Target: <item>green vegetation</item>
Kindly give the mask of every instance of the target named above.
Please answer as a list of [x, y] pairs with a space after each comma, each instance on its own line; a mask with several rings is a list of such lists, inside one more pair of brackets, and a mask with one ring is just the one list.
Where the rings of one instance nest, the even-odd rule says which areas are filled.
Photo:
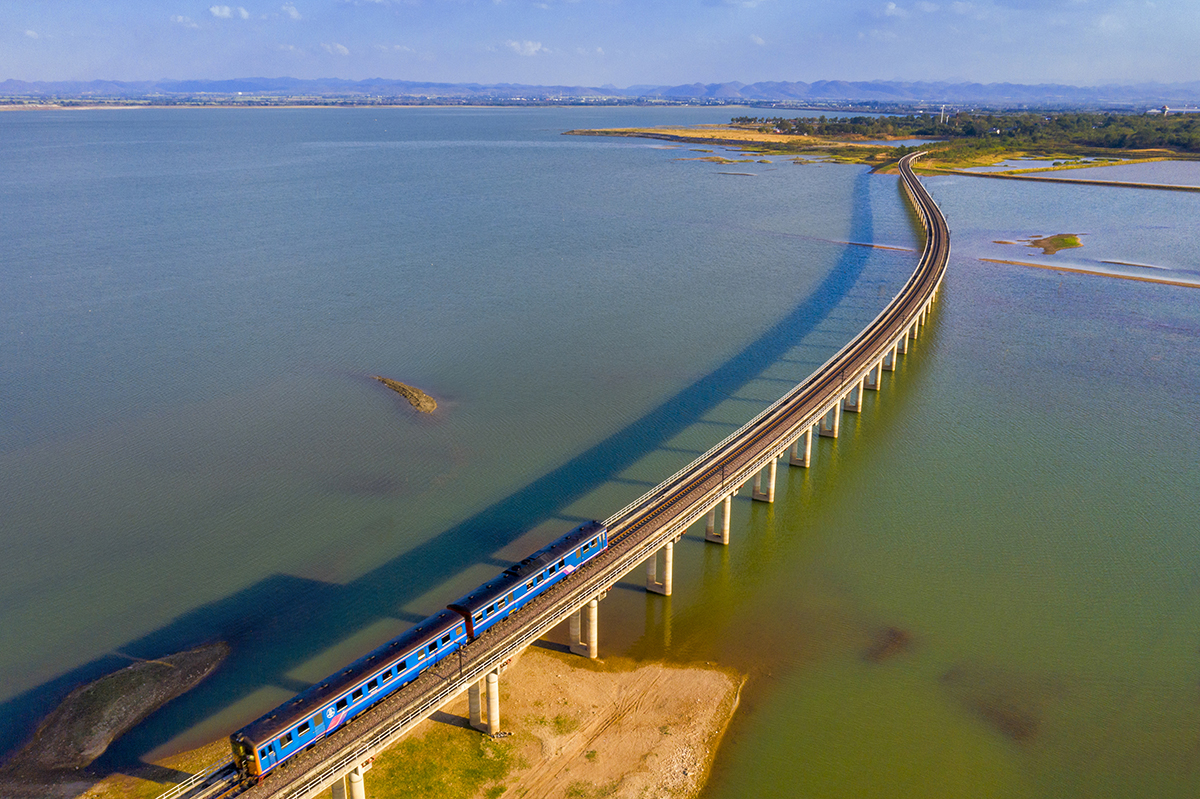
[[614, 794], [619, 786], [619, 781], [615, 780], [609, 783], [598, 786], [582, 781], [576, 781], [569, 785], [564, 795], [570, 799], [600, 799]]
[[565, 735], [575, 731], [579, 728], [580, 724], [579, 720], [573, 717], [562, 714], [554, 716], [553, 725], [556, 734], [561, 735]]
[[1062, 249], [1075, 248], [1083, 246], [1076, 234], [1057, 234], [1047, 237], [1024, 240], [1028, 246], [1042, 249], [1044, 254], [1052, 255]]
[[937, 115], [914, 115], [890, 117], [812, 118], [780, 118], [735, 117], [732, 121], [735, 126], [754, 128], [760, 132], [826, 138], [890, 139], [925, 138], [945, 139], [952, 143], [952, 148], [1009, 150], [1030, 148], [1045, 151], [1058, 147], [1083, 147], [1123, 150], [1163, 148], [1181, 152], [1200, 153], [1200, 115], [1153, 115], [1078, 113], [1042, 114], [1035, 113], [977, 114], [959, 112], [942, 119]]
[[499, 796], [505, 789], [504, 781], [511, 769], [519, 765], [516, 753], [518, 744], [515, 738], [493, 739], [468, 729], [446, 725], [436, 725], [419, 738], [405, 739], [376, 759], [373, 769], [367, 777], [372, 795], [417, 799], [434, 796], [444, 799], [467, 799], [482, 792], [489, 797]]

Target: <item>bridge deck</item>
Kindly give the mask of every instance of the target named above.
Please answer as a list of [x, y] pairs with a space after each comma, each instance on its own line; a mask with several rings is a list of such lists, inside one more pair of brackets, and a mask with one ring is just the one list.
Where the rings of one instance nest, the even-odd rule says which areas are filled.
[[916, 270], [889, 305], [857, 336], [813, 374], [732, 435], [606, 521], [610, 529], [610, 548], [562, 583], [490, 630], [356, 722], [292, 761], [290, 765], [242, 795], [249, 799], [314, 797], [354, 767], [375, 756], [440, 707], [491, 672], [501, 668], [520, 651], [633, 570], [780, 455], [837, 404], [906, 337], [931, 304], [943, 278], [949, 253], [949, 231], [943, 215], [911, 169], [916, 153], [900, 160], [901, 181], [926, 231], [925, 246]]

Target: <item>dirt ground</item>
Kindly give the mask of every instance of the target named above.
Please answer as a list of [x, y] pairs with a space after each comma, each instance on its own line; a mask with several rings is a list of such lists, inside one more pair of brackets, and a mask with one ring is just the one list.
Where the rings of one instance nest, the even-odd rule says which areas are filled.
[[[501, 734], [493, 740], [469, 727], [466, 693], [455, 699], [377, 760], [366, 778], [367, 796], [378, 799], [429, 795], [431, 786], [412, 783], [415, 763], [427, 761], [425, 770], [447, 769], [464, 774], [481, 773], [435, 792], [440, 799], [499, 799], [575, 798], [690, 799], [702, 789], [719, 742], [736, 709], [744, 677], [710, 666], [680, 667], [615, 658], [592, 661], [559, 650], [556, 644], [530, 646], [501, 676]], [[228, 758], [228, 742], [223, 740], [196, 751], [180, 754], [147, 769], [145, 777], [115, 775], [102, 779], [67, 774], [0, 785], [0, 796], [96, 799], [151, 799], [170, 787], [155, 770], [194, 770]], [[504, 751], [503, 763], [481, 764], [493, 751]]]
[[[651, 797], [694, 797], [703, 785], [720, 739], [736, 709], [743, 679], [711, 667], [678, 668], [659, 664], [638, 665], [614, 659], [595, 665], [568, 654], [532, 647], [500, 678], [508, 690], [502, 690], [501, 728], [518, 734], [518, 765], [507, 775], [505, 799], [572, 796]], [[446, 708], [449, 713], [466, 716], [465, 696]]]

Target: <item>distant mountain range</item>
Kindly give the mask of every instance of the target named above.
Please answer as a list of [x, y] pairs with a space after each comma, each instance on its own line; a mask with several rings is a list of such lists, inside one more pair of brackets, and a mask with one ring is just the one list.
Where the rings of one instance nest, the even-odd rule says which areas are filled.
[[354, 102], [662, 102], [837, 107], [843, 105], [921, 105], [948, 104], [990, 107], [1025, 107], [1146, 108], [1158, 105], [1200, 105], [1200, 82], [1082, 87], [1056, 84], [968, 83], [881, 81], [842, 81], [691, 84], [675, 86], [642, 85], [629, 88], [466, 83], [458, 84], [389, 80], [297, 79], [284, 77], [222, 80], [96, 81], [25, 82], [11, 79], [0, 82], [0, 98], [103, 100], [134, 99], [169, 102], [249, 96], [280, 99], [313, 98]]

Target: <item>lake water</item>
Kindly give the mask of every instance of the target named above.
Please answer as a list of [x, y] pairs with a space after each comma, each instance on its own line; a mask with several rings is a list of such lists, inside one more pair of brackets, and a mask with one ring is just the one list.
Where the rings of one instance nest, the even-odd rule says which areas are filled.
[[1071, 178], [1193, 186], [1200, 186], [1200, 161], [1160, 161], [1154, 162], [1076, 169], [1060, 175]]
[[[877, 313], [913, 269], [916, 253], [846, 244], [864, 242], [916, 249], [919, 239], [895, 179], [840, 165], [737, 164], [738, 176], [652, 142], [561, 137], [567, 128], [726, 121], [730, 109], [316, 109], [4, 114], [0, 166], [5, 251], [0, 256], [0, 489], [6, 557], [0, 564], [0, 726], [8, 749], [74, 684], [124, 663], [220, 637], [235, 651], [217, 675], [126, 737], [104, 761], [108, 766], [225, 734], [578, 522], [608, 515], [743, 423], [824, 360]], [[735, 501], [733, 545], [721, 549], [689, 535], [676, 548], [675, 596], [645, 595], [637, 571], [602, 603], [601, 653], [723, 664], [749, 675], [742, 706], [718, 757], [707, 796], [1144, 796], [1193, 796], [1200, 785], [1197, 555], [1200, 311], [1189, 289], [990, 264], [996, 239], [1086, 231], [1083, 249], [1069, 253], [1196, 269], [1192, 195], [1132, 191], [1128, 206], [1091, 188], [939, 177], [928, 184], [950, 220], [955, 251], [940, 304], [915, 349], [836, 441], [820, 441], [812, 470], [782, 470], [776, 505]], [[426, 388], [442, 405], [425, 418], [367, 378], [380, 373]], [[906, 643], [867, 659], [889, 635]]]

